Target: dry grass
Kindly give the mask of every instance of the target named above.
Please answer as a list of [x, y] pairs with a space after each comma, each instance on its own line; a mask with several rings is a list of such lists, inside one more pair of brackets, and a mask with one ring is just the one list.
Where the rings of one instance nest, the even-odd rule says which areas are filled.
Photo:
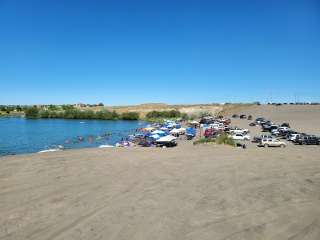
[[80, 109], [86, 110], [91, 109], [89, 110], [98, 111], [106, 108], [107, 109], [111, 111], [115, 110], [117, 112], [121, 114], [121, 113], [128, 112], [137, 112], [139, 113], [141, 117], [146, 117], [145, 116], [148, 112], [155, 111], [164, 111], [177, 110], [181, 112], [181, 113], [185, 113], [189, 115], [198, 115], [204, 112], [207, 112], [213, 115], [217, 114], [224, 109], [224, 105], [210, 104], [203, 104], [181, 105], [171, 105], [160, 103], [147, 103], [149, 104], [144, 104], [128, 106], [116, 106], [94, 107], [89, 107], [82, 108]]
[[209, 112], [209, 113], [214, 115], [221, 111], [223, 108], [223, 106], [210, 104], [185, 105], [172, 105], [152, 103], [153, 104], [144, 104], [132, 106], [115, 106], [110, 108], [120, 113], [125, 112], [139, 112], [142, 117], [144, 117], [148, 112], [155, 111], [164, 111], [177, 110], [181, 112], [182, 113], [186, 113], [189, 115], [197, 115], [203, 112]]
[[239, 114], [256, 105], [250, 104], [232, 104], [228, 105], [210, 104], [206, 104], [174, 105], [170, 105], [162, 103], [148, 103], [144, 104], [136, 105], [120, 106], [90, 107], [80, 108], [84, 110], [89, 110], [97, 111], [105, 109], [112, 111], [114, 110], [119, 113], [130, 112], [138, 112], [142, 118], [149, 112], [154, 111], [164, 111], [177, 110], [182, 113], [187, 113], [190, 117], [191, 115], [198, 116], [205, 112], [214, 115], [221, 115], [226, 116], [234, 114]]

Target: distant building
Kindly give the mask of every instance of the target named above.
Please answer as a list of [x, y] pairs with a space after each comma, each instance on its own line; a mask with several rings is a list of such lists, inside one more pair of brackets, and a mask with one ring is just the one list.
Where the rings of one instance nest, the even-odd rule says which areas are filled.
[[78, 108], [87, 107], [87, 104], [79, 103], [73, 105]]

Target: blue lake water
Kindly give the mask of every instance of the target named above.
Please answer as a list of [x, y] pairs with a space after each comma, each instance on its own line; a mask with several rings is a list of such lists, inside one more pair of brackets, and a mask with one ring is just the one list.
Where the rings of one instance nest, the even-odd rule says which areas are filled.
[[25, 153], [32, 153], [55, 148], [61, 144], [66, 149], [82, 148], [89, 147], [96, 147], [107, 144], [114, 144], [122, 139], [135, 132], [136, 129], [142, 127], [147, 123], [140, 121], [114, 121], [92, 120], [75, 120], [53, 119], [41, 119], [33, 120], [22, 118], [0, 118], [0, 156]]

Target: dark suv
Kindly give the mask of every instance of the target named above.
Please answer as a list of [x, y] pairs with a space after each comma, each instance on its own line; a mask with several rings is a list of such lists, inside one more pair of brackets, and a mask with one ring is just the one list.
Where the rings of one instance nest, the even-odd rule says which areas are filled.
[[297, 137], [297, 139], [295, 141], [296, 144], [303, 145], [319, 145], [320, 143], [320, 141], [318, 137], [314, 136], [300, 136], [302, 137]]
[[269, 131], [270, 132], [274, 129], [278, 129], [279, 125], [272, 124], [266, 123], [267, 124], [263, 124], [262, 127], [262, 131], [265, 132]]

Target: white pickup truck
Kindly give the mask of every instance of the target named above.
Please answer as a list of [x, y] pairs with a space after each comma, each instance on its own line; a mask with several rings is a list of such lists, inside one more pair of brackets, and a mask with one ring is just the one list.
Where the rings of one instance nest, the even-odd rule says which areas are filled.
[[250, 136], [246, 134], [235, 134], [230, 137], [234, 140], [239, 140], [250, 141]]
[[266, 139], [262, 139], [258, 146], [265, 147], [286, 147], [286, 143], [276, 139], [264, 138]]
[[250, 131], [247, 129], [233, 128], [235, 129], [230, 129], [230, 131], [228, 131], [232, 134], [244, 134], [245, 135], [249, 133]]

